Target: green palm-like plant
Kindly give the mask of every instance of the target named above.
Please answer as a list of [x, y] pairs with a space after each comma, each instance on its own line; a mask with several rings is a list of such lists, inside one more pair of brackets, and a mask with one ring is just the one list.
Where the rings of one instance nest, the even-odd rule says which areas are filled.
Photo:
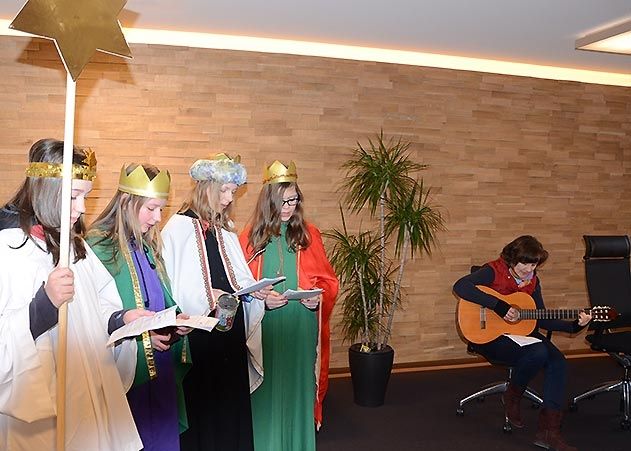
[[342, 183], [341, 190], [346, 193], [345, 198], [352, 211], [357, 212], [368, 204], [371, 215], [375, 214], [377, 207], [383, 208], [387, 199], [399, 194], [408, 192], [416, 182], [408, 173], [425, 169], [427, 166], [409, 160], [407, 152], [411, 143], [399, 140], [395, 143], [392, 137], [388, 142], [384, 141], [383, 130], [374, 142], [368, 138], [369, 146], [365, 148], [359, 142], [350, 159], [341, 166], [347, 171], [347, 175]]
[[[379, 283], [379, 276], [381, 268], [378, 258], [381, 252], [380, 237], [368, 231], [350, 234], [347, 229], [343, 210], [340, 205], [340, 212], [343, 227], [324, 234], [334, 242], [331, 252], [331, 263], [337, 272], [343, 287], [343, 317], [342, 326], [344, 337], [348, 340], [353, 340], [361, 335], [363, 343], [375, 343], [381, 332], [381, 327], [378, 307], [375, 301], [378, 297]], [[387, 283], [387, 290], [392, 285]], [[387, 297], [385, 303], [392, 297]]]
[[[388, 213], [385, 218], [385, 236], [396, 236], [395, 255], [399, 257], [399, 264], [397, 277], [394, 285], [395, 289], [393, 299], [394, 305], [398, 302], [405, 264], [408, 258], [408, 250], [412, 259], [415, 252], [431, 254], [432, 249], [436, 244], [436, 238], [437, 232], [445, 230], [444, 220], [440, 211], [430, 205], [430, 189], [425, 190], [423, 180], [415, 184], [406, 196], [388, 199], [387, 204]], [[396, 309], [392, 308], [388, 313], [388, 320], [383, 345], [386, 345], [391, 333], [394, 314]]]
[[[424, 188], [422, 179], [418, 181], [412, 174], [429, 167], [411, 160], [408, 151], [411, 143], [393, 139], [385, 140], [382, 130], [375, 140], [368, 139], [368, 146], [358, 145], [349, 158], [342, 166], [346, 171], [346, 175], [340, 187], [346, 205], [356, 214], [367, 207], [371, 217], [379, 219], [379, 234], [367, 231], [354, 235], [348, 233], [341, 207], [343, 231], [336, 230], [327, 235], [335, 242], [331, 254], [331, 263], [338, 273], [344, 287], [343, 330], [346, 339], [354, 339], [361, 333], [364, 346], [381, 348], [386, 345], [391, 335], [393, 315], [399, 302], [403, 272], [407, 259], [417, 253], [430, 253], [436, 242], [437, 233], [444, 229], [444, 220], [439, 211], [430, 204], [429, 189]], [[396, 267], [387, 254], [392, 245], [389, 240], [396, 235], [393, 254], [400, 261]]]

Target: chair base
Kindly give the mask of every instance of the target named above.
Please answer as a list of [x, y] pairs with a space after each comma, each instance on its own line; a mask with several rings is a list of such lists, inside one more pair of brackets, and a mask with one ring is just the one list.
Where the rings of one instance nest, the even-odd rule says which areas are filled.
[[569, 411], [576, 411], [578, 408], [577, 403], [584, 399], [590, 399], [602, 393], [615, 392], [620, 392], [620, 410], [623, 415], [623, 417], [620, 423], [621, 428], [626, 430], [631, 428], [631, 381], [628, 376], [628, 368], [625, 372], [626, 378], [621, 381], [610, 381], [595, 387], [582, 394], [572, 398], [569, 407]]
[[[474, 400], [481, 402], [484, 401], [485, 397], [490, 395], [501, 394], [507, 391], [511, 376], [512, 376], [512, 368], [510, 368], [508, 372], [508, 379], [505, 381], [499, 381], [485, 386], [478, 391], [460, 400], [456, 413], [459, 416], [464, 416], [464, 405]], [[523, 397], [531, 401], [534, 407], [538, 407], [543, 404], [543, 399], [535, 392], [527, 387], [524, 392]], [[504, 417], [503, 431], [509, 434], [512, 430], [512, 426], [508, 419]]]
[[[465, 404], [473, 400], [483, 401], [487, 395], [501, 394], [507, 391], [509, 382], [497, 382], [483, 387], [482, 389], [464, 398], [459, 401], [459, 408], [462, 409]], [[543, 403], [543, 399], [535, 392], [528, 388], [524, 392], [523, 396], [532, 402], [534, 406], [539, 406]]]

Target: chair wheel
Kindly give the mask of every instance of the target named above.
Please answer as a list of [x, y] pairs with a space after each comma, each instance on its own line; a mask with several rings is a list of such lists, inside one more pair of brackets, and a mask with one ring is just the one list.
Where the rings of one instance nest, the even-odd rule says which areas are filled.
[[505, 434], [509, 434], [512, 433], [512, 426], [509, 422], [505, 422], [503, 426], [503, 431]]
[[464, 409], [460, 407], [456, 411], [456, 415], [461, 417], [464, 416]]
[[578, 409], [578, 405], [575, 403], [570, 403], [568, 409], [571, 412], [576, 412]]
[[621, 428], [621, 429], [625, 430], [629, 430], [631, 427], [631, 420], [622, 420], [620, 424]]

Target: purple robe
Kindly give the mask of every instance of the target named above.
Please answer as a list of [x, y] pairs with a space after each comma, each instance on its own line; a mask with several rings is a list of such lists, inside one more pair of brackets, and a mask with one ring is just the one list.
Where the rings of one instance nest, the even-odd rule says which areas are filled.
[[[154, 357], [157, 373], [157, 377], [149, 382], [138, 386], [132, 387], [126, 395], [145, 451], [179, 451], [179, 429], [175, 374], [173, 358], [171, 350], [161, 352], [154, 349]], [[142, 249], [138, 249], [134, 246], [132, 250], [132, 257], [138, 277], [145, 305], [145, 309], [153, 311], [160, 311], [165, 309], [165, 301], [162, 286], [156, 270], [149, 261], [147, 255]]]

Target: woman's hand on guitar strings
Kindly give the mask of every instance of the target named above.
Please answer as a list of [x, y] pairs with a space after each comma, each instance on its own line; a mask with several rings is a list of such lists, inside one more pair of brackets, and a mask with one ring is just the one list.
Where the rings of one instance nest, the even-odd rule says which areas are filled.
[[504, 316], [504, 320], [511, 323], [517, 322], [519, 319], [519, 312], [516, 308], [512, 307], [508, 310], [508, 311], [506, 315]]
[[586, 325], [590, 322], [592, 318], [591, 314], [581, 311], [580, 313], [579, 311], [578, 322], [579, 326], [581, 326], [581, 327]]

